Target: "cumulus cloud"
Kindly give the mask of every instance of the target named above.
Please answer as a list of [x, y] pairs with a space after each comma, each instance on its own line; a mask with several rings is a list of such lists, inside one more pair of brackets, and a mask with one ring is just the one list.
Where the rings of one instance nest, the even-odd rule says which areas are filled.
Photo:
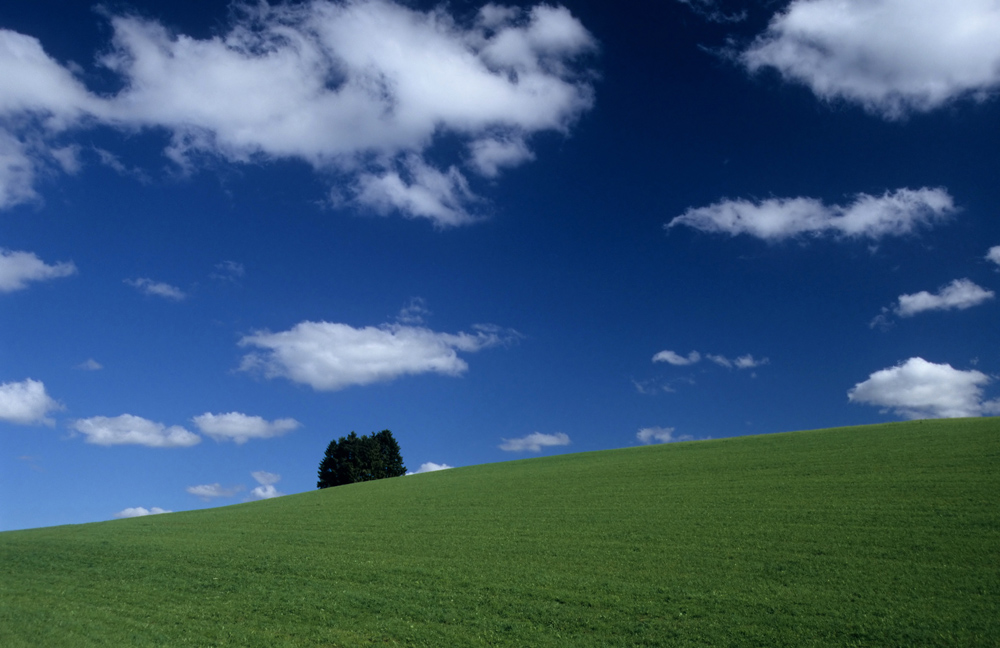
[[744, 234], [770, 241], [775, 241], [807, 235], [818, 236], [829, 234], [840, 237], [879, 239], [886, 236], [900, 236], [934, 225], [955, 213], [957, 209], [952, 198], [944, 188], [926, 188], [916, 189], [901, 189], [878, 196], [859, 194], [850, 204], [829, 206], [814, 198], [774, 198], [756, 202], [748, 200], [725, 200], [705, 207], [691, 208], [665, 225], [666, 229], [684, 225], [707, 233], [721, 233], [733, 236]]
[[217, 414], [207, 413], [194, 417], [192, 420], [201, 432], [217, 441], [230, 440], [240, 445], [251, 439], [264, 439], [283, 435], [298, 428], [301, 424], [294, 419], [288, 418], [275, 420], [270, 422], [258, 416], [250, 416], [236, 411], [224, 414]]
[[182, 290], [174, 286], [164, 283], [154, 281], [148, 278], [138, 278], [136, 279], [127, 279], [123, 282], [137, 289], [145, 294], [164, 298], [169, 300], [178, 301], [184, 300], [187, 296]]
[[653, 362], [666, 362], [672, 365], [679, 366], [683, 366], [698, 363], [701, 359], [701, 355], [696, 351], [692, 351], [686, 357], [682, 356], [671, 350], [664, 350], [654, 355]]
[[749, 71], [775, 68], [786, 80], [804, 84], [823, 100], [841, 99], [859, 104], [870, 112], [893, 120], [911, 113], [932, 110], [961, 97], [987, 98], [1000, 88], [1000, 6], [993, 0], [794, 0], [785, 10], [774, 16], [768, 27], [739, 58]]
[[644, 444], [667, 443], [691, 440], [694, 438], [689, 435], [675, 435], [675, 428], [651, 427], [639, 429], [635, 437]]
[[524, 437], [512, 439], [503, 439], [503, 443], [498, 446], [501, 450], [516, 452], [530, 451], [533, 452], [540, 452], [543, 447], [570, 445], [570, 439], [568, 435], [564, 433], [547, 434], [538, 432], [535, 432]]
[[432, 462], [425, 462], [415, 471], [408, 472], [407, 475], [419, 474], [429, 472], [451, 469], [452, 466], [445, 464], [440, 464]]
[[54, 421], [46, 416], [49, 412], [62, 409], [62, 406], [47, 394], [43, 382], [35, 380], [29, 378], [20, 382], [11, 382], [0, 384], [0, 420], [20, 425], [42, 424], [50, 426], [54, 425]]
[[905, 294], [898, 297], [898, 303], [894, 311], [901, 317], [910, 317], [922, 312], [936, 310], [964, 310], [983, 303], [994, 298], [995, 293], [979, 286], [968, 279], [956, 279], [933, 294], [923, 290], [914, 294]]
[[189, 447], [198, 444], [202, 438], [179, 426], [168, 426], [129, 414], [124, 414], [116, 417], [108, 417], [100, 416], [76, 420], [72, 425], [72, 429], [85, 435], [87, 443], [106, 446], [117, 445], [139, 445], [156, 448]]
[[133, 507], [131, 508], [127, 508], [119, 512], [114, 515], [115, 518], [128, 518], [169, 513], [173, 511], [163, 509], [158, 507], [153, 507], [149, 509], [142, 507]]
[[235, 486], [228, 488], [223, 487], [220, 483], [207, 484], [192, 486], [186, 488], [186, 492], [196, 496], [205, 501], [215, 498], [231, 497], [243, 490], [243, 486]]
[[29, 282], [41, 281], [73, 275], [77, 272], [76, 266], [71, 262], [62, 262], [51, 265], [45, 263], [33, 253], [21, 251], [13, 251], [0, 248], [0, 293], [12, 292], [26, 288]]
[[909, 419], [970, 417], [1000, 413], [1000, 400], [984, 401], [982, 394], [983, 387], [992, 381], [987, 375], [975, 370], [958, 370], [947, 364], [936, 364], [915, 356], [899, 365], [872, 373], [867, 380], [857, 384], [848, 392], [849, 401], [876, 406], [895, 412], [899, 415]]
[[252, 497], [258, 499], [267, 499], [281, 496], [284, 494], [277, 490], [274, 484], [281, 480], [281, 476], [277, 474], [264, 471], [256, 471], [251, 473], [253, 477], [260, 485], [254, 488], [251, 492]]
[[401, 376], [434, 373], [452, 376], [460, 375], [468, 369], [467, 363], [458, 356], [458, 352], [472, 353], [481, 349], [506, 343], [516, 339], [517, 334], [490, 326], [478, 326], [475, 333], [442, 334], [422, 327], [388, 324], [377, 327], [354, 328], [346, 324], [305, 321], [288, 330], [276, 333], [262, 331], [241, 338], [240, 345], [256, 347], [264, 351], [244, 355], [241, 370], [260, 371], [267, 377], [281, 377], [309, 385], [318, 391], [335, 391], [349, 386], [391, 381]]
[[990, 248], [985, 258], [990, 261], [1000, 266], [1000, 245]]
[[[533, 158], [526, 142], [543, 130], [565, 133], [593, 103], [592, 77], [580, 57], [596, 49], [596, 40], [566, 8], [544, 4], [525, 10], [487, 4], [472, 21], [459, 22], [443, 6], [422, 12], [388, 0], [316, 1], [273, 5], [263, 2], [237, 5], [229, 30], [204, 40], [173, 32], [157, 21], [124, 15], [110, 15], [112, 42], [98, 61], [121, 81], [122, 91], [106, 96], [91, 93], [69, 70], [47, 55], [37, 38], [0, 30], [0, 116], [30, 115], [41, 119], [46, 137], [70, 129], [106, 125], [126, 130], [157, 129], [170, 136], [165, 154], [184, 169], [191, 169], [199, 156], [209, 155], [240, 164], [262, 159], [299, 158], [328, 175], [342, 175], [358, 203], [447, 226], [473, 222], [476, 199], [456, 165], [431, 168], [424, 155], [442, 137], [456, 138], [470, 151], [466, 163], [471, 170], [487, 177]], [[0, 207], [33, 198], [34, 157], [13, 134], [0, 138]]]

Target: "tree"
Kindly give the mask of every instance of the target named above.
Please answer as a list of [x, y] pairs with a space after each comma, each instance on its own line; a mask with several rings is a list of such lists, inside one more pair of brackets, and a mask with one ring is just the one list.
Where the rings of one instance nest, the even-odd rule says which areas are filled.
[[358, 437], [354, 430], [348, 435], [330, 443], [319, 466], [317, 487], [321, 489], [351, 483], [405, 475], [406, 471], [398, 444], [389, 430]]

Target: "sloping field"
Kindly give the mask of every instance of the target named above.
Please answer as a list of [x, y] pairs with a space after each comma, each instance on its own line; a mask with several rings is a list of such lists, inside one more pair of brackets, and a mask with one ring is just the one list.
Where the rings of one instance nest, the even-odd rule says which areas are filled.
[[569, 455], [471, 467], [348, 486], [210, 510], [0, 534], [0, 646], [16, 646], [613, 646], [1000, 646], [1000, 418], [917, 422], [716, 440]]

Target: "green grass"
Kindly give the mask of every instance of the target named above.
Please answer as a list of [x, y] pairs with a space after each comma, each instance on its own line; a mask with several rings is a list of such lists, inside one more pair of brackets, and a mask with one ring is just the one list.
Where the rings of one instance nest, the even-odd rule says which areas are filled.
[[516, 461], [371, 482], [229, 507], [100, 523], [0, 533], [0, 646], [21, 646], [696, 646], [1000, 646], [1000, 418], [915, 422], [674, 444]]

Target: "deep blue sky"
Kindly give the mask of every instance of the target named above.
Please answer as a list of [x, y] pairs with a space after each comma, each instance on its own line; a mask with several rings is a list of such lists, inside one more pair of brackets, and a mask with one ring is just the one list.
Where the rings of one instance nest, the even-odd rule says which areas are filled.
[[348, 432], [394, 431], [410, 471], [634, 445], [941, 416], [1000, 414], [997, 289], [1000, 285], [1000, 3], [995, 1], [569, 2], [556, 6], [368, 2], [277, 5], [253, 17], [226, 2], [69, 3], [34, 0], [0, 6], [0, 413], [0, 530], [92, 521], [158, 509], [178, 511], [312, 489], [325, 445]]

